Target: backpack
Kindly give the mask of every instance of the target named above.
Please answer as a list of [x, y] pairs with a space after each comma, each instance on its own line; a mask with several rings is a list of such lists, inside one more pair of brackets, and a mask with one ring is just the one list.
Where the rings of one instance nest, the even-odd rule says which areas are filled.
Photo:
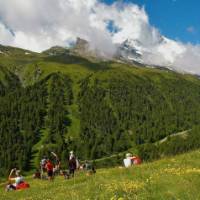
[[28, 183], [24, 182], [21, 183], [16, 186], [16, 190], [21, 190], [29, 188], [30, 186]]

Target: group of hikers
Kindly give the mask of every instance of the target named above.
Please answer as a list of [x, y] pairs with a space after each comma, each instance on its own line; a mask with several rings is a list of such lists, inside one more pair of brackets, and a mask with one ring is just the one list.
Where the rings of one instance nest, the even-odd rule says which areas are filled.
[[[36, 171], [33, 175], [34, 180], [35, 179], [40, 179], [52, 181], [53, 180], [55, 176], [60, 175], [64, 176], [65, 180], [75, 176], [74, 175], [76, 170], [82, 170], [86, 171], [86, 174], [89, 175], [96, 173], [94, 166], [91, 162], [86, 161], [81, 165], [78, 159], [75, 155], [73, 151], [70, 151], [68, 161], [68, 170], [62, 170], [61, 167], [61, 162], [57, 154], [53, 152], [50, 153], [54, 157], [51, 159], [45, 156], [41, 159], [40, 164], [40, 168], [36, 170]], [[15, 168], [13, 169], [12, 169], [9, 175], [8, 180], [9, 182], [6, 187], [6, 191], [25, 189], [30, 187], [30, 185], [26, 182], [24, 180], [23, 176], [22, 176], [20, 171]], [[133, 165], [137, 165], [142, 163], [141, 159], [137, 156], [132, 156], [132, 154], [128, 153], [127, 152], [126, 157], [123, 161], [125, 167], [127, 168]]]
[[[61, 164], [60, 160], [57, 155], [53, 152], [51, 152], [54, 158], [53, 161], [46, 157], [43, 157], [43, 158], [40, 163], [40, 170], [37, 170], [35, 174], [32, 176], [35, 178], [39, 178], [44, 179], [48, 178], [49, 180], [53, 180], [53, 177], [56, 175], [62, 175], [66, 178], [74, 177], [74, 174], [75, 170], [79, 169], [83, 169], [82, 167], [86, 166], [84, 165], [86, 164], [80, 165], [80, 164], [73, 151], [70, 151], [69, 157], [68, 161], [69, 160], [68, 164], [69, 168], [68, 170], [61, 170]], [[84, 169], [89, 170], [85, 168], [84, 168]], [[87, 163], [87, 161], [84, 162]]]
[[[73, 151], [70, 151], [68, 161], [68, 170], [62, 170], [61, 167], [61, 162], [57, 154], [51, 151], [51, 155], [54, 157], [51, 159], [45, 156], [41, 159], [40, 164], [40, 169], [37, 169], [33, 176], [34, 179], [44, 179], [42, 180], [48, 179], [49, 181], [53, 180], [55, 176], [60, 175], [64, 176], [65, 180], [75, 176], [74, 175], [76, 170], [82, 170], [86, 171], [86, 174], [89, 175], [96, 173], [96, 171], [93, 164], [87, 161], [86, 161], [81, 165], [79, 161], [76, 157]], [[11, 170], [11, 171], [8, 178], [8, 183], [6, 186], [6, 191], [17, 190], [29, 188], [30, 186], [24, 179], [20, 171], [15, 168]]]

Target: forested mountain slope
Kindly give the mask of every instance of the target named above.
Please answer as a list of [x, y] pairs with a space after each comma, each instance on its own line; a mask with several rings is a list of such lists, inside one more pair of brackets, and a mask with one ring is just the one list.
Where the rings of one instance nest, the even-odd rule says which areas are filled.
[[[54, 48], [40, 54], [29, 52], [25, 50], [8, 47], [1, 47], [0, 63], [0, 172], [2, 173], [15, 166], [28, 170], [31, 166], [33, 159], [36, 164], [42, 155], [46, 155], [51, 151], [56, 151], [62, 160], [66, 160], [68, 152], [72, 148], [81, 159], [96, 159], [133, 148], [138, 149], [140, 154], [145, 158], [154, 158], [154, 143], [173, 133], [193, 129], [192, 138], [197, 136], [200, 119], [200, 80], [190, 75], [182, 75], [171, 71], [133, 66], [112, 61], [108, 62], [92, 62], [69, 51], [58, 48]], [[172, 154], [199, 147], [196, 138], [193, 144], [190, 139], [182, 149], [176, 149]], [[171, 149], [170, 145], [176, 146], [176, 142], [165, 147]], [[153, 154], [145, 157], [147, 151]]]

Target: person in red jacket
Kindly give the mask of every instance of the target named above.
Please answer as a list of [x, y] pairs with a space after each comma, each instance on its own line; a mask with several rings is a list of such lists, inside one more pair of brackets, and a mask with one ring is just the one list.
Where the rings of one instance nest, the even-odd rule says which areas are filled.
[[48, 159], [46, 164], [45, 167], [47, 171], [48, 177], [49, 180], [53, 180], [53, 169], [54, 167], [51, 161]]

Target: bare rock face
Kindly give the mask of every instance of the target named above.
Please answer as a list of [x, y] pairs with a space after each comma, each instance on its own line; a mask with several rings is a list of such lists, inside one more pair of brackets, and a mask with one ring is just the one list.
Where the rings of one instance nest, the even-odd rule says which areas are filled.
[[88, 52], [89, 50], [89, 42], [83, 39], [79, 38], [78, 37], [76, 43], [74, 47], [74, 51], [81, 52]]
[[99, 55], [98, 50], [92, 49], [91, 48], [89, 42], [86, 40], [81, 38], [77, 38], [77, 40], [72, 50], [75, 54], [88, 59], [89, 60], [93, 61], [96, 60], [101, 59], [100, 54]]

